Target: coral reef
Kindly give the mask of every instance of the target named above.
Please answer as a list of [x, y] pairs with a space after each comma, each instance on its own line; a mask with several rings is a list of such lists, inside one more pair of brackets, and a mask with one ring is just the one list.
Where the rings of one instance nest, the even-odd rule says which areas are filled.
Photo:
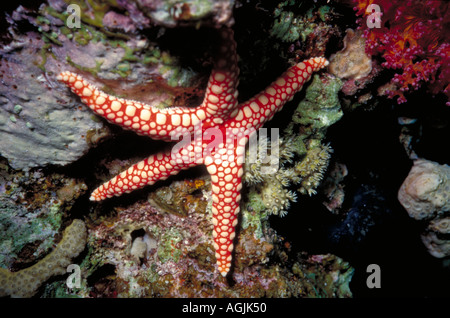
[[289, 45], [289, 51], [295, 52], [297, 57], [309, 56], [324, 55], [331, 40], [336, 37], [340, 37], [340, 31], [335, 25], [334, 19], [335, 15], [334, 8], [328, 4], [321, 5], [321, 3], [311, 3], [288, 0], [286, 1], [280, 1], [274, 10], [273, 14], [275, 19], [270, 30], [270, 35], [275, 38]]
[[269, 139], [259, 138], [257, 156], [255, 161], [250, 160], [249, 150], [246, 154], [246, 167], [243, 178], [244, 183], [248, 185], [249, 193], [249, 203], [252, 210], [263, 212], [260, 216], [265, 217], [271, 214], [285, 216], [292, 202], [297, 202], [297, 194], [289, 189], [293, 186], [298, 186], [297, 193], [313, 195], [320, 184], [327, 168], [333, 149], [328, 145], [324, 145], [321, 140], [325, 138], [327, 128], [337, 122], [343, 115], [337, 95], [341, 87], [341, 80], [329, 75], [315, 76], [313, 81], [306, 91], [306, 96], [299, 104], [292, 117], [292, 121], [284, 131], [285, 136], [279, 139], [277, 164], [278, 168], [270, 173], [265, 172], [269, 167], [263, 163], [268, 157], [267, 149], [274, 151], [272, 143], [268, 148]]
[[[353, 275], [353, 268], [341, 259], [332, 255], [306, 255], [291, 256], [293, 264], [292, 269], [288, 269], [283, 265], [269, 260], [286, 259], [286, 253], [275, 246], [282, 246], [280, 238], [265, 224], [259, 237], [255, 234], [255, 228], [251, 225], [242, 229], [236, 243], [233, 271], [231, 275], [235, 283], [230, 286], [214, 269], [214, 247], [208, 220], [212, 214], [209, 207], [198, 208], [199, 203], [208, 201], [210, 194], [205, 192], [205, 196], [198, 196], [192, 199], [197, 203], [190, 206], [185, 217], [180, 217], [167, 211], [159, 211], [148, 203], [139, 202], [126, 209], [117, 209], [114, 215], [100, 222], [92, 228], [89, 244], [91, 251], [90, 260], [95, 259], [97, 271], [112, 265], [115, 271], [100, 284], [87, 285], [84, 290], [79, 291], [79, 295], [87, 295], [98, 297], [112, 296], [107, 294], [111, 289], [116, 291], [115, 297], [304, 297], [352, 297], [348, 285]], [[195, 188], [195, 182], [190, 184], [182, 182], [186, 188]], [[243, 219], [251, 217], [243, 215]], [[192, 191], [185, 188], [184, 192]]]
[[446, 165], [439, 165], [438, 163], [422, 159], [414, 161], [414, 165], [399, 190], [398, 195], [398, 199], [411, 217], [418, 220], [427, 220], [429, 223], [422, 237], [423, 241], [431, 255], [440, 258], [450, 256], [450, 241], [444, 237], [449, 231], [449, 220], [447, 215], [450, 210], [450, 166]]
[[66, 215], [70, 213], [74, 204], [87, 189], [87, 185], [78, 179], [71, 178], [59, 173], [50, 173], [39, 170], [28, 172], [16, 171], [1, 162], [0, 175], [0, 250], [0, 266], [19, 269], [31, 262], [44, 256], [54, 243], [55, 236], [59, 231]]
[[450, 64], [449, 22], [450, 18], [449, 3], [444, 1], [421, 1], [417, 0], [403, 1], [399, 0], [395, 1], [385, 0], [375, 2], [382, 10], [382, 15], [379, 19], [380, 27], [369, 27], [366, 21], [371, 18], [372, 12], [366, 11], [367, 7], [375, 1], [369, 0], [353, 0], [355, 12], [360, 17], [359, 23], [364, 32], [367, 53], [374, 56], [380, 54], [383, 60], [381, 65], [385, 68], [395, 70], [395, 73], [389, 84], [390, 87], [379, 91], [390, 98], [397, 98], [397, 103], [404, 103], [408, 92], [417, 90], [425, 84], [434, 95], [443, 91], [449, 98]]
[[[178, 1], [72, 0], [45, 0], [35, 4], [23, 0], [0, 15], [3, 39], [0, 49], [0, 268], [0, 296], [25, 297], [342, 297], [382, 295], [447, 295], [449, 240], [448, 156], [442, 150], [448, 130], [448, 112], [436, 110], [449, 94], [448, 4], [444, 1], [354, 0], [280, 1], [182, 0]], [[140, 101], [160, 109], [185, 104], [188, 110], [199, 104], [208, 89], [208, 78], [220, 53], [216, 30], [225, 26], [234, 28], [240, 74], [238, 103], [248, 100], [286, 68], [312, 56], [332, 57], [330, 67], [320, 72], [265, 127], [279, 127], [279, 147], [273, 148], [274, 135], [259, 139], [257, 161], [246, 159], [231, 270], [225, 278], [217, 272], [213, 234], [212, 179], [202, 166], [121, 197], [90, 203], [88, 194], [101, 182], [165, 148], [165, 144], [146, 140], [96, 117], [54, 79], [63, 70], [75, 72], [107, 94]], [[366, 266], [372, 262], [381, 265], [383, 288], [368, 290]], [[408, 161], [392, 150], [399, 134], [414, 166], [397, 195], [408, 214], [401, 208], [395, 195], [405, 177]], [[70, 289], [66, 283], [65, 266], [74, 261], [81, 267], [81, 286]], [[380, 4], [382, 28], [369, 28], [366, 24], [369, 13], [365, 12], [368, 4]], [[70, 13], [65, 10], [69, 3], [81, 6], [80, 28], [67, 25]], [[53, 270], [31, 278], [31, 274], [52, 262]], [[278, 154], [277, 170], [266, 161], [273, 154]], [[77, 227], [81, 240], [66, 239]], [[77, 251], [63, 249], [64, 244], [75, 244]], [[390, 98], [395, 99], [405, 105], [392, 105]], [[422, 107], [431, 99], [434, 105]]]
[[8, 296], [15, 297], [30, 297], [34, 295], [39, 287], [52, 276], [66, 274], [66, 267], [70, 264], [72, 259], [79, 255], [85, 248], [87, 232], [83, 221], [76, 219], [65, 229], [62, 239], [57, 246], [51, 253], [34, 265], [16, 272], [11, 272], [5, 268], [0, 268], [0, 297]]
[[226, 0], [213, 1], [209, 0], [194, 0], [172, 1], [161, 1], [161, 0], [149, 2], [150, 1], [139, 0], [136, 5], [156, 24], [168, 27], [173, 27], [183, 25], [191, 25], [198, 26], [202, 24], [216, 27], [226, 25], [230, 26], [233, 22], [233, 16], [232, 12], [234, 1]]

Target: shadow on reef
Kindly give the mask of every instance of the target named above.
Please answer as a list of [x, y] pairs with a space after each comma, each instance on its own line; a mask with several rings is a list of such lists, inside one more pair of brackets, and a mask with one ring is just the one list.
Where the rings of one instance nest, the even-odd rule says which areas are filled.
[[[331, 214], [322, 203], [324, 199], [321, 195], [300, 198], [285, 218], [271, 217], [270, 221], [279, 234], [292, 243], [293, 252], [306, 251], [313, 254], [333, 253], [347, 261], [356, 269], [350, 285], [354, 297], [376, 297], [395, 296], [399, 297], [450, 296], [447, 286], [449, 271], [442, 266], [442, 260], [435, 258], [428, 254], [420, 239], [421, 226], [409, 217], [397, 200], [398, 189], [410, 170], [412, 162], [407, 156], [398, 139], [400, 129], [397, 123], [397, 113], [388, 105], [380, 106], [371, 111], [360, 109], [348, 114], [340, 121], [329, 129], [328, 135], [330, 143], [334, 150], [334, 159], [346, 165], [349, 173], [345, 180], [345, 200], [343, 204], [341, 215]], [[378, 264], [381, 269], [381, 289], [369, 289], [365, 283], [369, 275], [366, 268], [371, 264]]]

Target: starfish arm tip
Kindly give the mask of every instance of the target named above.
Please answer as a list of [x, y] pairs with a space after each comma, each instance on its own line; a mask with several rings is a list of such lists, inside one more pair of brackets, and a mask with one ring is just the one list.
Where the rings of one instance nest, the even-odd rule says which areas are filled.
[[228, 273], [228, 270], [221, 270], [220, 273], [223, 277], [226, 277]]
[[91, 201], [100, 201], [100, 200], [97, 196], [91, 195], [89, 199]]

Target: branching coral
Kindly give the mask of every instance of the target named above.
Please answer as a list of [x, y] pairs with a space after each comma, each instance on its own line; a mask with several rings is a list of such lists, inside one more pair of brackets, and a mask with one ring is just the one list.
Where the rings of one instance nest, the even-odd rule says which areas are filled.
[[43, 259], [34, 265], [17, 272], [11, 272], [6, 269], [0, 268], [0, 297], [8, 296], [15, 297], [30, 297], [34, 295], [39, 287], [52, 276], [66, 274], [66, 267], [70, 264], [72, 259], [80, 254], [85, 248], [87, 234], [85, 225], [83, 221], [76, 219], [65, 230], [61, 241], [53, 251]]
[[[428, 87], [433, 94], [442, 92], [450, 97], [450, 51], [449, 34], [450, 18], [449, 3], [445, 1], [419, 0], [400, 1], [384, 0], [375, 1], [371, 0], [353, 0], [358, 16], [362, 17], [359, 22], [366, 38], [366, 52], [372, 55], [380, 54], [384, 60], [382, 66], [388, 69], [397, 70], [391, 81], [392, 88], [385, 90], [384, 93], [390, 98], [398, 97], [397, 102], [401, 103], [406, 102], [405, 92], [419, 89], [424, 83], [428, 83]], [[382, 12], [381, 21], [381, 27], [368, 27], [366, 21], [373, 18], [371, 10], [366, 10], [370, 4], [378, 4]]]

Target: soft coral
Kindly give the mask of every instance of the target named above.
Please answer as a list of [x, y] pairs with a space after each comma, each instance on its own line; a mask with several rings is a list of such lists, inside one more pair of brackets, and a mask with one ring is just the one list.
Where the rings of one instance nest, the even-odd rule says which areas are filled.
[[[384, 59], [382, 66], [386, 68], [398, 70], [392, 79], [393, 89], [384, 92], [391, 98], [398, 96], [397, 102], [401, 103], [407, 101], [404, 93], [412, 89], [416, 90], [424, 83], [428, 83], [428, 87], [432, 93], [444, 92], [450, 98], [449, 80], [450, 76], [450, 46], [449, 42], [450, 26], [450, 14], [448, 10], [449, 5], [446, 1], [426, 0], [411, 0], [407, 1], [397, 0], [370, 0], [352, 0], [357, 15], [363, 18], [359, 20], [360, 28], [364, 29], [364, 37], [366, 37], [366, 52], [373, 55], [381, 54]], [[364, 20], [372, 13], [365, 11], [370, 4], [378, 4], [383, 12], [381, 19], [382, 23], [381, 28], [368, 28]]]

